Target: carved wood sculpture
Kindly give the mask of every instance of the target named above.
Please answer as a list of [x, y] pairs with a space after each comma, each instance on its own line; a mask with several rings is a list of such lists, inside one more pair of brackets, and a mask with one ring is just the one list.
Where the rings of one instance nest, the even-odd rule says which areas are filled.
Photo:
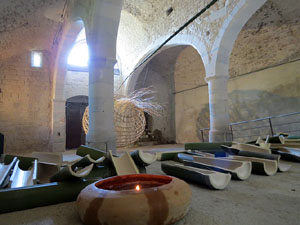
[[203, 157], [194, 156], [183, 154], [178, 154], [179, 161], [183, 161], [184, 165], [189, 166], [205, 169], [212, 170], [224, 173], [230, 173], [234, 179], [240, 180], [244, 180], [248, 178], [250, 176], [252, 167], [250, 162], [237, 161], [235, 160], [219, 158]]
[[260, 174], [264, 174], [270, 176], [275, 175], [278, 169], [278, 164], [276, 160], [265, 159], [252, 157], [236, 156], [230, 156], [229, 158], [234, 160], [243, 161], [250, 161], [252, 164], [252, 172], [255, 173]]
[[230, 148], [240, 150], [254, 152], [266, 153], [271, 154], [271, 150], [270, 149], [258, 146], [249, 144], [245, 144], [241, 143], [233, 142], [232, 146], [228, 148]]
[[169, 175], [177, 177], [187, 181], [189, 181], [200, 184], [205, 185], [212, 189], [220, 190], [226, 188], [231, 179], [231, 175], [228, 173], [223, 173], [211, 170], [203, 169], [187, 166], [185, 166], [181, 164], [169, 162], [167, 163], [162, 163], [161, 166], [162, 171]]
[[286, 162], [282, 160], [281, 161], [281, 156], [276, 154], [271, 154], [258, 152], [246, 151], [236, 149], [228, 147], [229, 146], [222, 146], [223, 149], [230, 154], [234, 155], [250, 157], [261, 158], [265, 159], [276, 160], [278, 165], [278, 171], [283, 172], [288, 171], [291, 167], [291, 165]]
[[155, 161], [157, 160], [157, 155], [155, 154], [144, 152], [140, 150], [137, 150], [130, 153], [130, 154], [135, 163], [141, 166], [147, 166], [151, 164]]
[[8, 159], [4, 158], [4, 163], [0, 163], [0, 188], [4, 188], [8, 183], [9, 179], [9, 175], [10, 175], [12, 169], [17, 161], [17, 157], [15, 157]]
[[156, 152], [157, 160], [160, 161], [173, 160], [174, 158], [175, 157], [176, 157], [178, 153], [185, 153], [185, 150], [173, 150], [175, 151], [161, 152]]
[[[221, 157], [224, 159], [231, 159], [239, 161], [248, 161], [252, 163], [252, 172], [258, 174], [264, 174], [269, 176], [273, 175], [277, 172], [278, 168], [278, 163], [277, 158], [273, 160], [269, 159], [257, 158], [253, 157], [237, 156], [229, 155], [231, 156], [225, 157]], [[208, 153], [204, 153], [200, 152], [201, 153], [193, 152], [192, 152], [188, 154], [191, 154], [197, 156], [198, 156], [214, 158], [216, 157], [212, 154]]]
[[285, 158], [300, 162], [300, 148], [294, 148], [284, 147], [280, 147], [277, 149], [271, 150], [273, 151], [280, 154], [281, 155]]
[[28, 161], [17, 159], [17, 161], [14, 167], [13, 172], [10, 178], [10, 180], [9, 187], [12, 188], [23, 187], [33, 185], [37, 183], [37, 161], [36, 159], [30, 162], [31, 161]]
[[139, 170], [135, 164], [135, 163], [132, 158], [128, 152], [126, 152], [122, 155], [119, 157], [113, 155], [111, 150], [110, 152], [109, 150], [110, 158], [116, 170], [117, 174], [118, 175], [119, 175], [138, 174], [140, 173]]
[[50, 164], [54, 165], [61, 166], [63, 161], [62, 152], [33, 152], [32, 155], [35, 158], [37, 158], [39, 163], [43, 163]]
[[53, 176], [52, 176], [50, 180], [53, 182], [55, 182], [67, 180], [72, 180], [80, 178], [85, 177], [92, 171], [94, 164], [90, 161], [88, 157], [87, 156], [74, 163], [68, 163], [67, 166], [63, 167], [58, 173]]

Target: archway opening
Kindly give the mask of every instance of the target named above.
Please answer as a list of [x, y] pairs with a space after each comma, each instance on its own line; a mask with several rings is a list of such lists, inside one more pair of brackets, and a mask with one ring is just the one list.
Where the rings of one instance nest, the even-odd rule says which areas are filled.
[[[201, 140], [198, 130], [200, 125], [207, 124], [209, 120], [209, 116], [205, 115], [204, 119], [207, 123], [199, 123], [199, 117], [202, 111], [206, 112], [208, 100], [207, 87], [204, 79], [205, 75], [205, 71], [203, 63], [199, 54], [192, 46], [184, 45], [179, 45], [175, 46], [168, 46], [162, 51], [154, 56], [137, 74], [133, 74], [128, 83], [128, 91], [130, 92], [142, 88], [151, 87], [155, 90], [155, 95], [153, 101], [158, 103], [164, 107], [164, 111], [160, 117], [151, 117], [147, 116], [146, 133], [143, 137], [143, 142], [145, 137], [149, 137], [158, 144], [177, 143], [182, 143]], [[202, 99], [201, 101], [197, 97]]]
[[[279, 1], [281, 0], [269, 0], [258, 10], [254, 13], [244, 26], [238, 35], [233, 46], [230, 58], [228, 90], [228, 97], [230, 121], [234, 123], [242, 121], [246, 121], [292, 113], [299, 112], [300, 97], [300, 92], [297, 88], [299, 80], [299, 72], [297, 72], [300, 65], [300, 48], [299, 44], [300, 39], [299, 34], [300, 23], [298, 17], [300, 10], [300, 2], [296, 0]], [[261, 120], [232, 126], [234, 141], [244, 142], [253, 140], [259, 136], [265, 137], [273, 133], [284, 132], [294, 135], [299, 135], [299, 115], [272, 118], [271, 120]]]
[[85, 110], [88, 105], [88, 97], [86, 96], [75, 96], [68, 99], [67, 98], [66, 105], [66, 149], [73, 149], [85, 144], [85, 137], [86, 137], [85, 133], [83, 129], [82, 122], [83, 115]]

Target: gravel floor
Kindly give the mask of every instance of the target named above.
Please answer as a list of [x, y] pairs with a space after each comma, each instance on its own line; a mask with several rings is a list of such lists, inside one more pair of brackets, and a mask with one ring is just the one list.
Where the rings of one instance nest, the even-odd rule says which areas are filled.
[[[272, 225], [294, 225], [299, 224], [300, 218], [300, 163], [290, 163], [293, 165], [290, 171], [283, 173], [278, 173], [271, 177], [255, 175], [252, 174], [248, 180], [244, 181], [238, 181], [232, 180], [226, 190], [214, 191], [201, 186], [191, 184], [193, 195], [191, 207], [189, 212], [186, 217], [175, 225], [229, 225]], [[33, 225], [37, 224], [42, 225], [82, 225], [76, 211], [75, 202], [61, 204], [10, 213], [0, 215], [0, 225]], [[148, 173], [163, 174], [160, 168], [160, 163], [157, 162], [148, 167]]]

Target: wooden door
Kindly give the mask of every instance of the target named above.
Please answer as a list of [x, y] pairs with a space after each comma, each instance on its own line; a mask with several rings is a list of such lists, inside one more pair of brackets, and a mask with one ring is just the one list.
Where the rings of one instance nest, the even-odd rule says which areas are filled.
[[85, 144], [85, 134], [82, 125], [82, 119], [85, 109], [86, 108], [88, 104], [87, 103], [73, 102], [67, 102], [66, 105], [66, 149], [72, 149], [77, 148], [81, 145]]

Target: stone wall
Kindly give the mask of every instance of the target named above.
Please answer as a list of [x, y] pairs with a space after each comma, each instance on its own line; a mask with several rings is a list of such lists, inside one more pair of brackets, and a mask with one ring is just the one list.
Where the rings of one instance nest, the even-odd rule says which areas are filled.
[[[270, 66], [270, 68], [238, 76], [233, 76], [229, 79], [228, 86], [230, 122], [235, 122], [251, 120], [269, 116], [273, 116], [300, 111], [300, 69], [300, 61], [296, 61], [276, 66]], [[202, 141], [201, 128], [209, 128], [209, 115], [208, 88], [204, 78], [205, 71], [199, 55], [192, 47], [187, 47], [179, 54], [175, 64], [175, 69], [174, 71], [176, 96], [175, 94], [176, 109], [175, 113], [176, 117], [176, 139], [178, 143]], [[259, 130], [248, 130], [241, 132], [234, 131], [236, 137], [240, 136], [255, 135], [249, 139], [254, 138], [258, 135], [265, 135], [270, 132], [268, 125], [268, 121], [263, 121], [241, 126], [237, 126], [233, 129], [239, 130], [254, 127], [267, 126]], [[290, 130], [297, 130], [300, 124], [296, 123], [292, 125], [284, 125], [280, 126], [276, 124], [300, 121], [299, 117], [293, 116], [293, 117], [273, 120], [274, 132]], [[245, 70], [244, 64], [238, 64], [239, 60], [233, 57], [232, 68]], [[208, 141], [208, 132], [204, 132], [204, 139]], [[235, 139], [242, 141], [245, 139]]]
[[267, 1], [267, 3], [253, 15], [243, 28], [234, 44], [233, 50], [231, 55], [229, 73], [232, 78], [243, 74], [289, 62], [300, 58], [300, 29], [299, 16], [293, 16], [293, 12], [289, 12], [289, 10], [282, 10], [282, 7], [278, 7], [278, 4], [289, 4], [290, 0], [285, 3], [275, 0], [277, 1]]
[[175, 62], [178, 55], [186, 46], [178, 46], [166, 50], [155, 56], [144, 68], [140, 74], [135, 74], [132, 76], [138, 76], [138, 78], [134, 89], [137, 90], [141, 88], [149, 87], [153, 87], [155, 93], [154, 97], [152, 101], [159, 103], [164, 109], [160, 117], [152, 117], [150, 121], [149, 128], [152, 132], [157, 129], [161, 131], [163, 138], [169, 141], [175, 141], [176, 137], [175, 119], [175, 115], [174, 80]]
[[157, 129], [161, 130], [163, 137], [169, 140], [176, 140], [177, 143], [200, 141], [199, 129], [207, 125], [207, 117], [209, 118], [209, 111], [203, 120], [199, 115], [208, 102], [208, 95], [206, 83], [204, 79], [205, 75], [205, 69], [199, 54], [192, 46], [177, 46], [168, 48], [151, 59], [144, 68], [140, 74], [135, 74], [132, 76], [139, 76], [135, 85], [135, 89], [152, 86], [156, 92], [155, 98], [153, 100], [164, 106], [164, 112], [161, 117], [153, 117], [149, 128], [153, 131]]
[[201, 58], [199, 54], [194, 48], [189, 46], [184, 49], [178, 56], [177, 60], [176, 60], [174, 76], [175, 82], [175, 104], [176, 108], [175, 112], [176, 118], [176, 139], [177, 143], [194, 142], [200, 141], [200, 137], [198, 132], [200, 128], [201, 128], [207, 124], [207, 115], [209, 119], [209, 111], [206, 112], [205, 118], [201, 118], [199, 114], [206, 105], [208, 101], [208, 91], [206, 83], [204, 79], [205, 75], [205, 70]]
[[[260, 118], [296, 112], [300, 112], [300, 61], [296, 61], [256, 72], [234, 78], [229, 79], [228, 86], [230, 122], [236, 122], [252, 120]], [[234, 126], [234, 139], [238, 141], [247, 141], [255, 138], [260, 135], [265, 136], [271, 132], [269, 126], [269, 121], [266, 120], [261, 122], [254, 122], [249, 124]], [[295, 130], [299, 130], [299, 116], [295, 116], [278, 119], [273, 119], [274, 133], [279, 132], [283, 132]], [[201, 121], [199, 127], [205, 128], [209, 127], [209, 105], [207, 101], [199, 114]], [[207, 94], [207, 88], [199, 88], [199, 96]], [[293, 123], [289, 125], [275, 125], [283, 123]], [[256, 127], [263, 127], [259, 129], [250, 129]], [[290, 134], [299, 134], [299, 131]], [[205, 133], [205, 138], [207, 141], [207, 133]], [[238, 137], [249, 136], [251, 137], [240, 138]]]
[[[130, 39], [136, 41], [125, 43], [118, 43], [118, 49], [120, 58], [126, 65], [123, 71], [125, 75], [128, 75], [139, 60], [148, 53], [155, 49], [186, 22], [194, 16], [210, 2], [209, 0], [201, 1], [164, 1], [154, 0], [141, 3], [140, 1], [132, 0], [126, 0], [124, 3], [124, 10], [134, 16], [139, 23], [134, 29], [146, 35], [141, 35], [142, 39], [135, 39], [135, 33], [128, 31], [120, 34], [130, 36]], [[197, 42], [197, 47], [207, 49], [201, 53], [205, 55], [209, 54], [212, 49], [220, 28], [225, 20], [232, 12], [239, 0], [232, 0], [230, 1], [223, 0], [215, 2], [217, 3], [195, 20], [180, 33], [183, 38], [178, 42], [191, 41]], [[166, 10], [172, 6], [173, 10], [172, 13], [167, 15]], [[132, 51], [123, 51], [122, 48], [130, 49]], [[132, 23], [136, 21], [132, 18], [131, 19]], [[122, 28], [122, 16], [120, 26]]]
[[48, 151], [49, 141], [51, 138], [50, 124], [51, 118], [51, 94], [52, 82], [48, 65], [48, 59], [46, 51], [43, 55], [43, 68], [34, 68], [30, 66], [31, 57], [30, 52], [27, 52], [19, 57], [12, 58], [1, 65], [0, 72], [0, 132], [5, 135], [5, 153], [12, 153], [21, 152], [23, 153], [35, 151]]
[[[88, 96], [88, 86], [89, 74], [88, 72], [68, 70], [66, 74], [65, 81], [64, 91], [65, 99], [79, 95], [83, 95]], [[123, 80], [122, 79], [122, 75], [115, 75], [114, 78], [114, 93], [117, 94], [123, 94], [123, 88], [119, 89], [120, 86]]]
[[[51, 140], [51, 131], [50, 127], [51, 117], [51, 93], [52, 83], [47, 54], [43, 54], [43, 68], [37, 68], [31, 67], [30, 62], [31, 58], [30, 51], [21, 56], [13, 58], [1, 65], [0, 72], [0, 132], [5, 135], [5, 153], [23, 153], [37, 151], [49, 151]], [[68, 71], [65, 78], [65, 99], [75, 96], [82, 95], [88, 96], [88, 72], [82, 72]], [[121, 76], [115, 76], [116, 82], [116, 90], [119, 86]]]
[[[165, 115], [160, 118], [154, 118], [152, 128], [161, 129], [166, 137], [170, 137], [170, 128], [165, 129], [172, 124], [172, 116], [172, 110], [175, 110], [176, 142], [179, 143], [202, 141], [201, 128], [209, 128], [209, 114], [208, 89], [205, 79], [205, 70], [199, 54], [192, 46], [186, 47], [182, 46], [168, 49], [154, 57], [143, 70], [137, 81], [136, 89], [153, 85], [157, 91], [155, 100], [168, 107]], [[300, 83], [300, 61], [296, 61], [272, 67], [258, 71], [230, 78], [228, 83], [229, 103], [230, 122], [235, 122], [251, 120], [265, 117], [300, 111]], [[264, 135], [271, 130], [267, 127], [260, 130], [239, 132], [235, 131], [235, 136], [255, 135]], [[284, 131], [288, 127], [284, 126], [276, 126], [276, 124], [289, 122], [289, 120], [298, 121], [294, 116], [283, 121], [274, 120], [274, 132]], [[172, 89], [172, 84], [169, 82], [174, 82], [175, 109], [172, 109], [171, 101], [167, 97]], [[267, 120], [261, 123], [252, 124], [248, 126], [236, 126], [236, 129], [247, 129], [252, 126], [268, 126]], [[239, 65], [236, 58], [233, 65], [234, 68], [243, 67]], [[208, 140], [207, 131], [203, 133], [204, 140]], [[299, 124], [295, 124], [292, 126], [299, 126]], [[174, 76], [174, 81], [170, 78]], [[289, 129], [293, 129], [290, 124]]]
[[65, 98], [66, 100], [71, 97], [78, 96], [76, 95], [81, 95], [88, 96], [88, 82], [89, 76], [88, 72], [70, 71], [69, 69], [66, 74], [65, 81], [65, 85], [64, 89], [65, 93]]
[[[273, 116], [295, 112], [300, 112], [300, 61], [297, 61], [274, 67], [257, 72], [252, 73], [239, 78], [231, 79], [228, 86], [229, 96], [229, 104], [231, 122], [235, 122]], [[249, 140], [255, 138], [259, 135], [265, 136], [266, 134], [270, 134], [269, 121], [266, 120], [261, 122], [256, 122], [244, 125], [235, 126], [233, 130], [245, 130], [243, 131], [234, 131], [235, 136], [235, 140]], [[300, 124], [300, 116], [294, 117], [289, 117], [272, 120], [274, 133], [279, 132], [285, 132], [289, 131], [292, 135], [300, 134], [299, 128]], [[248, 129], [253, 127], [263, 127], [259, 129]], [[288, 125], [279, 125], [277, 124], [292, 123]], [[294, 131], [298, 129], [298, 132], [291, 133], [291, 131]], [[251, 137], [242, 138], [245, 136], [253, 136]]]

